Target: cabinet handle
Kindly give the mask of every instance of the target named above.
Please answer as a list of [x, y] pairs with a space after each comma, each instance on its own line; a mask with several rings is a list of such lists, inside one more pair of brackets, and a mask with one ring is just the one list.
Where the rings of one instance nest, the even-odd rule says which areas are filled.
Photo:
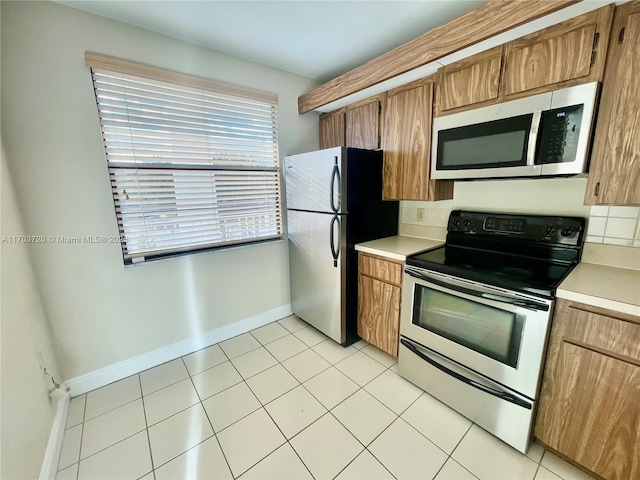
[[597, 182], [595, 186], [594, 192], [594, 196], [598, 196], [600, 192], [600, 182]]
[[625, 27], [624, 27], [620, 30], [618, 38], [618, 43], [621, 44], [623, 43], [625, 32]]
[[597, 49], [599, 42], [599, 36], [600, 36], [599, 32], [596, 32], [594, 36], [592, 47], [591, 61], [590, 66], [592, 67], [595, 65], [597, 53]]

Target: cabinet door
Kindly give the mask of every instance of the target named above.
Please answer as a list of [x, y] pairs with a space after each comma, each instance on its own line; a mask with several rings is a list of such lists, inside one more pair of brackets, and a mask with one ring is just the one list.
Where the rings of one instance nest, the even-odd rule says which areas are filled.
[[388, 91], [383, 134], [384, 166], [383, 187], [383, 199], [388, 200], [438, 200], [453, 198], [453, 181], [429, 181], [430, 168], [433, 98], [433, 76], [429, 78]]
[[498, 102], [503, 50], [503, 45], [441, 68], [438, 72], [438, 88], [436, 117], [452, 109], [465, 110], [461, 107], [473, 106], [471, 108]]
[[558, 375], [555, 395], [556, 401], [551, 405], [544, 405], [544, 421], [548, 424], [549, 430], [543, 442], [593, 472], [607, 479], [631, 479], [640, 477], [640, 461], [637, 455], [637, 445], [640, 421], [640, 367], [571, 343], [564, 343], [559, 351], [558, 362]]
[[640, 205], [640, 35], [640, 2], [632, 2], [617, 8], [614, 25], [595, 136], [585, 200], [587, 204]]
[[320, 149], [330, 148], [338, 146], [346, 146], [345, 139], [345, 111], [343, 109], [336, 111], [322, 114], [319, 119], [319, 125]]
[[380, 148], [380, 119], [382, 108], [382, 100], [381, 96], [376, 96], [360, 102], [350, 105], [346, 109], [346, 146], [350, 147], [374, 150]]
[[359, 275], [358, 296], [358, 320], [357, 327], [358, 335], [363, 339], [394, 357], [398, 357], [399, 325], [401, 287], [364, 275]]
[[609, 5], [602, 8], [523, 37], [507, 44], [505, 56], [505, 67], [504, 80], [506, 97], [522, 94], [526, 95], [591, 81], [601, 81], [604, 69], [605, 57], [614, 5]]
[[640, 478], [640, 347], [640, 318], [604, 311], [566, 301], [558, 301], [554, 318], [535, 429], [535, 435], [541, 442], [574, 462], [606, 479]]

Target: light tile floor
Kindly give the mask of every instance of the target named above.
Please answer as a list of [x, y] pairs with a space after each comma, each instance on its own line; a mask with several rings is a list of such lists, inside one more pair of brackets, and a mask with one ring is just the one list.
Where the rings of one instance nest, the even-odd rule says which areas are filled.
[[362, 341], [344, 349], [296, 317], [292, 316], [132, 376], [71, 400], [57, 479], [334, 479], [495, 479], [558, 480], [587, 479], [591, 478], [536, 444], [524, 456], [399, 376], [395, 359]]

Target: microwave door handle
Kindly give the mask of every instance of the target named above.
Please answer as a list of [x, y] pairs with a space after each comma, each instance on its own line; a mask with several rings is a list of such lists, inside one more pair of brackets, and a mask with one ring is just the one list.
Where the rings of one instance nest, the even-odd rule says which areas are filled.
[[524, 299], [512, 298], [503, 295], [481, 292], [470, 288], [445, 281], [435, 278], [431, 275], [418, 273], [407, 268], [406, 267], [405, 272], [413, 277], [421, 279], [441, 287], [457, 291], [466, 294], [477, 297], [517, 306], [535, 311], [548, 311], [549, 309], [548, 305]]
[[535, 111], [533, 113], [529, 136], [529, 139], [527, 153], [527, 166], [535, 166], [535, 158], [536, 152], [537, 140], [542, 113], [542, 111]]
[[468, 385], [504, 400], [527, 409], [532, 409], [532, 405], [529, 403], [513, 395], [506, 392], [500, 391], [466, 377], [448, 368], [419, 351], [418, 348], [406, 339], [401, 339], [400, 342], [413, 353], [423, 360], [427, 362], [444, 373]]

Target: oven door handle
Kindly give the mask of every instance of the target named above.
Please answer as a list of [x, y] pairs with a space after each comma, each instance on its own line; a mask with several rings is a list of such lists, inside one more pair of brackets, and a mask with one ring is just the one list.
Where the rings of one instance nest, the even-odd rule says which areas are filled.
[[446, 374], [472, 387], [514, 404], [527, 409], [532, 409], [532, 404], [521, 399], [514, 395], [501, 391], [492, 388], [483, 384], [470, 379], [450, 369], [430, 358], [418, 350], [412, 343], [405, 339], [401, 339], [400, 342], [413, 353], [434, 367]]
[[444, 281], [427, 274], [419, 273], [412, 269], [406, 267], [405, 271], [408, 275], [434, 284], [443, 288], [454, 290], [458, 292], [485, 299], [513, 305], [535, 311], [549, 311], [549, 305], [525, 299], [512, 298], [507, 296], [496, 294], [478, 291], [471, 288]]

